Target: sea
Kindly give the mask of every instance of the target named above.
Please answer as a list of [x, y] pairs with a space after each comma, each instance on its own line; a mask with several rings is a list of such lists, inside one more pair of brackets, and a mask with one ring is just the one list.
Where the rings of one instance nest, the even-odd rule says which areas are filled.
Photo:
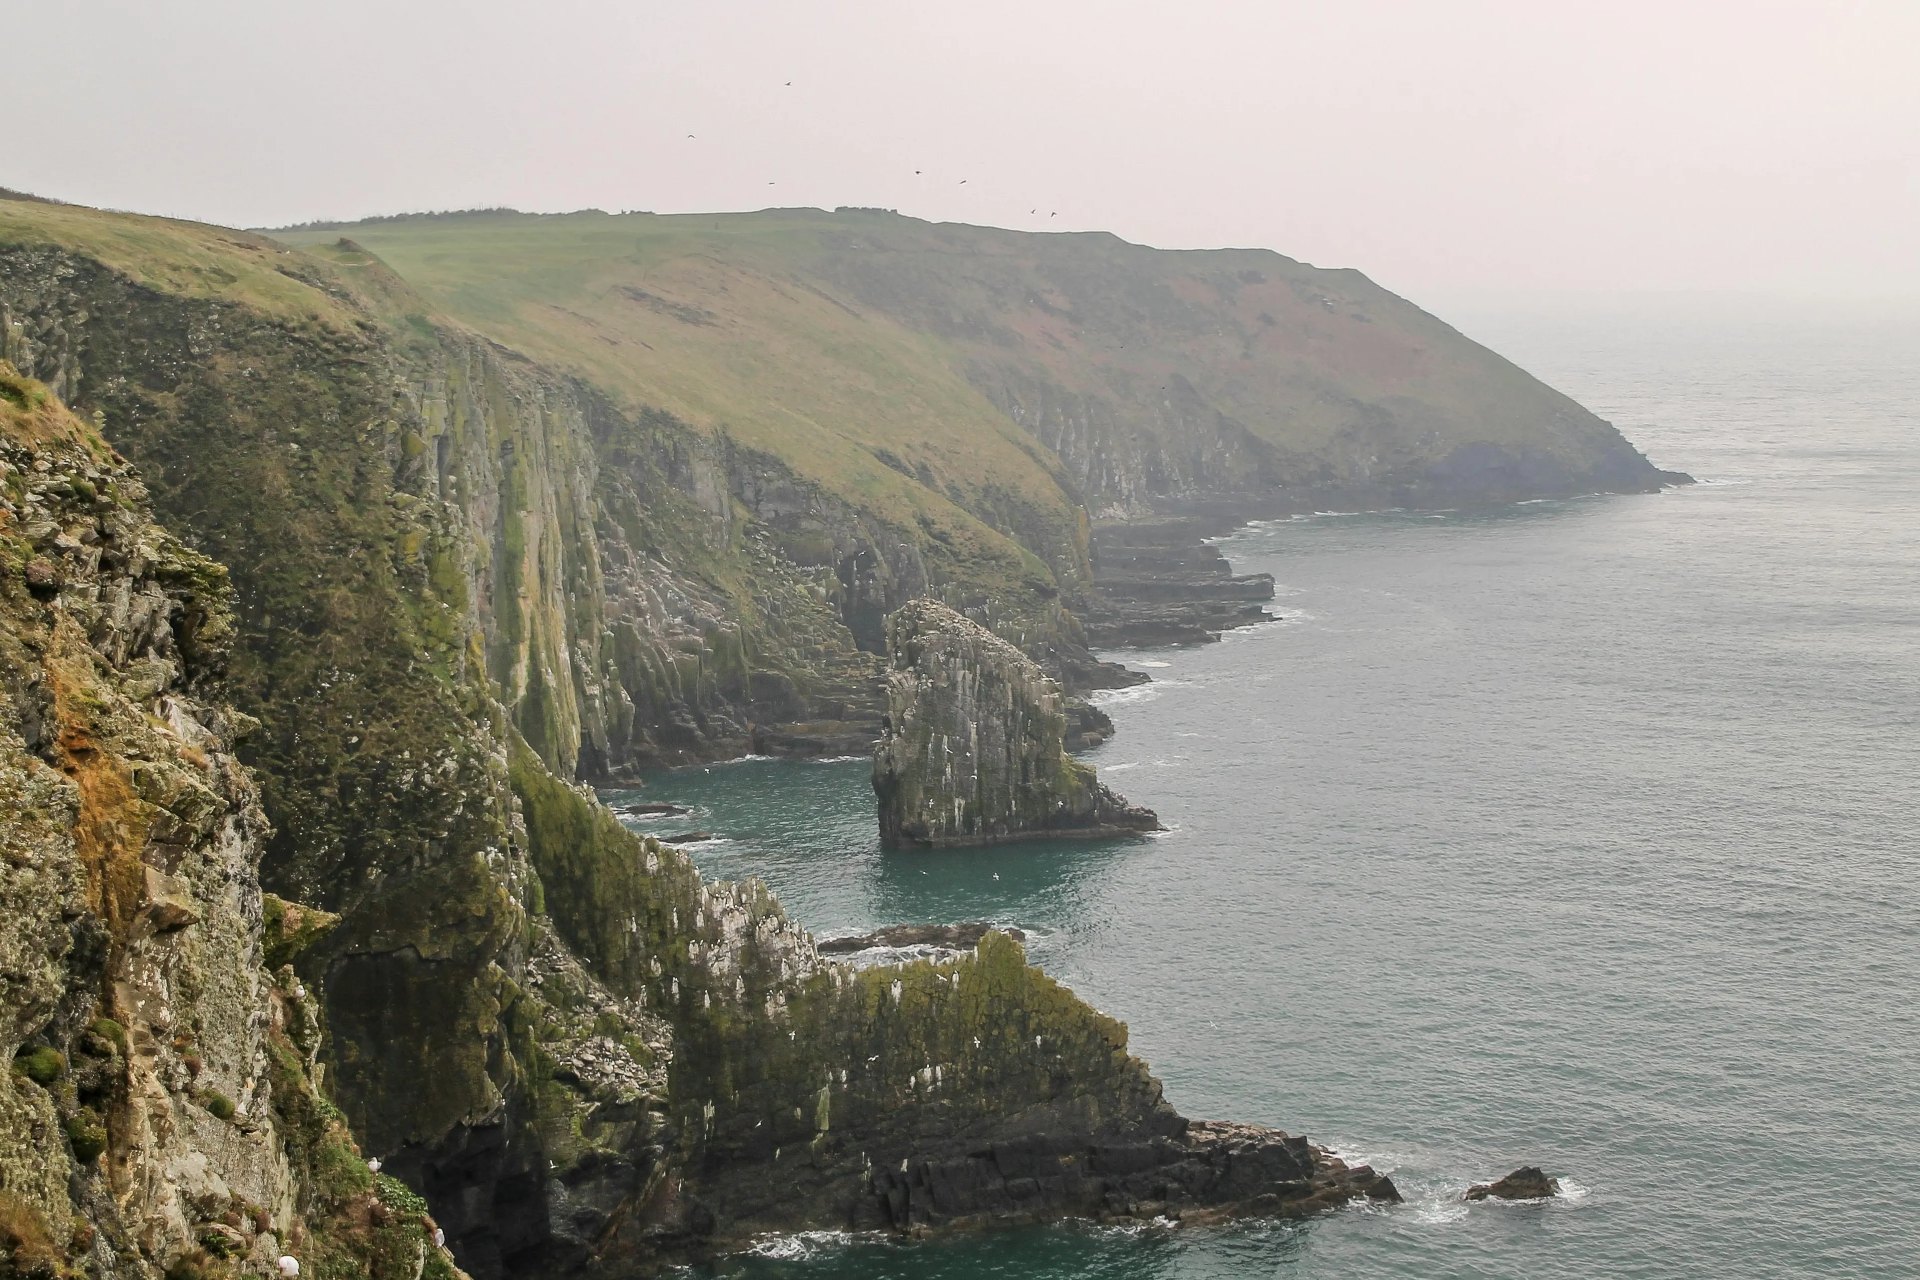
[[[701, 1273], [730, 1277], [1207, 1279], [1233, 1277], [1917, 1277], [1920, 1268], [1920, 305], [1685, 297], [1474, 298], [1434, 308], [1456, 325], [1614, 422], [1658, 464], [1700, 480], [1656, 495], [1580, 497], [1477, 511], [1326, 513], [1246, 526], [1219, 540], [1237, 571], [1273, 574], [1278, 618], [1203, 647], [1111, 653], [1154, 679], [1104, 698], [1119, 733], [1086, 757], [1130, 800], [1154, 807], [1170, 830], [1157, 838], [891, 855], [878, 849], [866, 761], [745, 761], [651, 776], [646, 798], [684, 801], [720, 840], [694, 848], [709, 876], [761, 876], [820, 938], [897, 922], [993, 920], [1027, 930], [1031, 958], [1118, 1019], [1184, 1115], [1281, 1126], [1391, 1173], [1406, 1203], [1341, 1210], [1312, 1221], [1200, 1228], [1060, 1226], [909, 1243], [825, 1233], [768, 1240]], [[1530, 1163], [1559, 1178], [1561, 1195], [1545, 1203], [1464, 1203], [1465, 1188]]]

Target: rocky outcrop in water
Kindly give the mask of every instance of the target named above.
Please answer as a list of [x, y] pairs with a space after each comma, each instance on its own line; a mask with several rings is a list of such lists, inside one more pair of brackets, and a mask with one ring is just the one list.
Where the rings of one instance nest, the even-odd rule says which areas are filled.
[[888, 619], [887, 716], [884, 735], [874, 752], [873, 785], [878, 798], [881, 841], [887, 848], [974, 845], [1029, 838], [1112, 836], [1160, 829], [1153, 811], [1131, 805], [1096, 780], [1095, 771], [1067, 754], [1065, 700], [1059, 685], [1016, 649], [953, 610], [927, 599], [905, 605]]
[[[816, 949], [823, 955], [850, 954], [868, 950], [924, 947], [957, 952], [974, 950], [986, 933], [998, 926], [982, 922], [940, 925], [900, 925], [884, 927], [867, 933], [819, 941]], [[999, 931], [1016, 941], [1024, 942], [1025, 934], [1015, 927], [999, 927]]]
[[964, 1159], [924, 1160], [875, 1172], [875, 1186], [885, 1197], [885, 1223], [899, 1229], [1036, 1221], [1063, 1214], [1100, 1221], [1169, 1219], [1194, 1224], [1249, 1217], [1300, 1218], [1358, 1200], [1391, 1203], [1402, 1200], [1390, 1178], [1365, 1165], [1352, 1166], [1300, 1137], [1247, 1125], [1186, 1121], [1170, 1115], [1134, 1128], [1082, 1135], [1068, 1116], [1027, 1117], [1036, 1127], [1021, 1135], [968, 1153]]
[[1217, 640], [1222, 631], [1273, 619], [1264, 606], [1274, 596], [1274, 579], [1268, 574], [1234, 575], [1225, 555], [1203, 538], [1209, 530], [1198, 520], [1179, 520], [1100, 525], [1093, 532], [1094, 590], [1084, 628], [1089, 643], [1099, 647], [1151, 647], [1202, 643]]
[[1539, 1166], [1527, 1166], [1515, 1170], [1497, 1181], [1487, 1184], [1477, 1184], [1469, 1188], [1464, 1198], [1470, 1201], [1479, 1201], [1489, 1199], [1514, 1200], [1530, 1200], [1551, 1198], [1559, 1193], [1559, 1180], [1548, 1176]]

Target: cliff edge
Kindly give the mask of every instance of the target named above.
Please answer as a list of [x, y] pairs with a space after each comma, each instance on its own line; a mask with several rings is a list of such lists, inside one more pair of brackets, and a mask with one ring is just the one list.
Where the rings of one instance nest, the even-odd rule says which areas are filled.
[[71, 415], [47, 389], [0, 362], [0, 1054], [13, 1069], [0, 1072], [0, 1274], [44, 1280], [228, 1280], [277, 1272], [289, 1257], [315, 1275], [392, 1280], [458, 1280], [422, 1200], [365, 1164], [341, 1114], [318, 1090], [321, 1005], [284, 963], [331, 920], [263, 896], [257, 872], [269, 831], [253, 778], [233, 753], [255, 722], [223, 704], [224, 678], [235, 633], [227, 572], [151, 521], [143, 483], [86, 422]]
[[890, 848], [974, 845], [1033, 838], [1104, 837], [1160, 830], [1156, 814], [1131, 804], [1098, 781], [1094, 770], [1066, 753], [1067, 714], [1062, 688], [1017, 649], [949, 607], [924, 599], [908, 602], [888, 618], [887, 714], [883, 735], [874, 752], [873, 776], [883, 846]]

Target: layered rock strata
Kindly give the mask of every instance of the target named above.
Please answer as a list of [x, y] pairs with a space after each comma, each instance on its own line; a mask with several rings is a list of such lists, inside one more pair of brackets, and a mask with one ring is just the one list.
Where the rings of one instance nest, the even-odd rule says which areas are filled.
[[1274, 596], [1274, 579], [1268, 574], [1235, 575], [1223, 554], [1204, 538], [1209, 528], [1197, 520], [1177, 520], [1101, 525], [1093, 533], [1094, 590], [1084, 629], [1089, 643], [1101, 647], [1153, 647], [1217, 641], [1222, 631], [1273, 619], [1265, 606]]
[[1066, 753], [1066, 700], [1060, 686], [1018, 650], [955, 611], [928, 599], [907, 603], [888, 619], [887, 716], [884, 735], [874, 752], [873, 774], [882, 843], [887, 848], [975, 845], [1031, 838], [1102, 837], [1159, 830], [1158, 818], [1149, 810], [1131, 805], [1098, 781], [1094, 770]]
[[0, 1185], [0, 1266], [19, 1276], [214, 1280], [270, 1272], [289, 1254], [320, 1275], [453, 1280], [456, 1273], [418, 1196], [369, 1172], [338, 1111], [318, 1092], [321, 1005], [284, 962], [317, 933], [318, 916], [286, 935], [287, 907], [268, 913], [257, 875], [268, 831], [251, 774], [235, 759], [235, 744], [255, 723], [223, 704], [223, 678], [235, 634], [227, 572], [152, 523], [142, 483], [89, 426], [70, 416], [45, 387], [0, 369], [0, 1060]]

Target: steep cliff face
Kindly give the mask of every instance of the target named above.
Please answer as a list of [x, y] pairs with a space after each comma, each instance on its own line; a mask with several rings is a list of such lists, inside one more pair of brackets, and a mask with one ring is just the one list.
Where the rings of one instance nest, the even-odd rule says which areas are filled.
[[888, 619], [888, 710], [885, 731], [874, 751], [873, 784], [878, 800], [882, 843], [888, 848], [984, 844], [1026, 838], [1097, 837], [1160, 829], [1152, 811], [1133, 806], [1098, 782], [1094, 770], [1066, 753], [1067, 702], [1059, 686], [1019, 651], [984, 628], [936, 602], [921, 600], [905, 605]]
[[257, 872], [268, 830], [251, 777], [234, 756], [234, 739], [255, 725], [220, 701], [234, 629], [226, 570], [184, 547], [149, 518], [143, 484], [91, 429], [67, 413], [47, 390], [0, 363], [0, 805], [0, 1054], [14, 1069], [0, 1075], [0, 1245], [17, 1274], [217, 1278], [273, 1270], [284, 1250], [327, 1272], [400, 1280], [455, 1275], [417, 1198], [374, 1184], [337, 1112], [314, 1090], [319, 1009], [290, 969], [264, 967], [265, 917]]
[[[883, 506], [867, 508], [734, 440], [689, 432], [670, 414], [619, 411], [582, 384], [413, 311], [407, 290], [349, 245], [323, 261], [235, 233], [65, 210], [19, 219], [0, 206], [0, 318], [9, 352], [57, 376], [141, 468], [157, 507], [234, 575], [229, 695], [259, 723], [241, 746], [271, 823], [259, 874], [299, 907], [275, 906], [265, 942], [299, 1011], [267, 1064], [293, 1167], [332, 1171], [322, 1200], [349, 1251], [419, 1260], [379, 1231], [423, 1231], [405, 1188], [425, 1194], [462, 1265], [488, 1278], [651, 1266], [774, 1228], [1129, 1211], [1127, 1198], [1228, 1204], [1227, 1147], [1186, 1137], [1113, 1025], [1007, 951], [982, 950], [976, 982], [954, 967], [855, 972], [823, 963], [760, 885], [705, 885], [683, 855], [630, 835], [570, 777], [633, 759], [709, 754], [776, 730], [828, 743], [875, 667], [858, 643], [902, 591], [948, 592], [1002, 631], [1044, 648], [1072, 625], [1046, 593], [996, 594], [1037, 563], [1029, 553], [976, 552], [964, 523], [909, 537]], [[1288, 1203], [1365, 1193], [1371, 1176], [1294, 1152], [1285, 1167], [1314, 1171]], [[300, 1083], [322, 1066], [332, 1099], [398, 1180], [371, 1188], [330, 1105]], [[1085, 1162], [1107, 1148], [1132, 1171], [1187, 1170], [1135, 1193]], [[756, 704], [823, 710], [845, 689], [845, 715], [757, 722]], [[1060, 1136], [1043, 1151], [1020, 1135], [1043, 1120]], [[820, 1164], [795, 1175], [796, 1144]]]

